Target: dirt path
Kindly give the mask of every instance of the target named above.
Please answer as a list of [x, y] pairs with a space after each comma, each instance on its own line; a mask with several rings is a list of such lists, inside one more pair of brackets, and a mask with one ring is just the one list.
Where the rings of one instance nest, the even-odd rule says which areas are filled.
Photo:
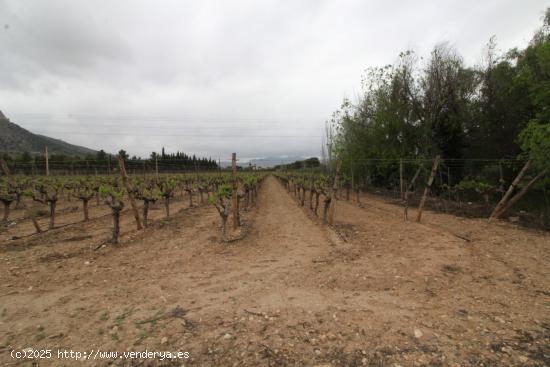
[[[266, 335], [285, 325], [275, 322], [284, 315], [285, 323], [301, 323], [301, 315], [311, 310], [325, 308], [327, 303], [320, 292], [302, 285], [303, 274], [314, 270], [318, 266], [312, 261], [327, 255], [331, 245], [318, 225], [311, 222], [273, 178], [268, 178], [260, 192], [256, 209], [248, 214], [254, 221], [251, 232], [244, 240], [229, 246], [218, 243], [218, 217], [212, 207], [187, 209], [141, 233], [132, 231], [124, 237], [123, 248], [108, 248], [98, 253], [90, 252], [81, 241], [72, 241], [72, 231], [58, 231], [48, 236], [49, 247], [33, 246], [21, 251], [4, 252], [2, 260], [6, 276], [0, 297], [5, 305], [0, 330], [7, 335], [7, 344], [22, 347], [32, 340], [34, 345], [55, 346], [70, 345], [74, 350], [91, 345], [103, 350], [135, 350], [160, 348], [163, 338], [168, 338], [170, 344], [191, 352], [193, 359], [202, 366], [207, 360], [216, 365], [235, 358], [262, 362], [266, 358], [258, 353], [265, 349]], [[180, 307], [187, 310], [185, 327], [179, 318], [168, 318], [153, 325], [135, 323]], [[74, 226], [76, 231], [84, 229], [94, 239], [109, 229], [106, 220]], [[245, 355], [227, 355], [228, 351], [248, 351]], [[233, 338], [223, 338], [230, 333]]]
[[[470, 244], [432, 225], [405, 224], [392, 207], [371, 210], [340, 201], [337, 208], [335, 232], [322, 225], [294, 200], [272, 176], [262, 184], [255, 207], [243, 215], [251, 230], [245, 238], [231, 244], [220, 243], [219, 216], [211, 205], [188, 208], [183, 203], [175, 205], [171, 219], [162, 219], [161, 210], [153, 214], [154, 224], [142, 232], [133, 231], [131, 214], [125, 215], [121, 247], [90, 251], [90, 246], [108, 233], [110, 222], [106, 219], [76, 225], [32, 239], [33, 247], [23, 241], [19, 249], [0, 247], [0, 362], [9, 366], [24, 365], [8, 356], [11, 349], [32, 346], [36, 348], [115, 351], [188, 351], [190, 360], [115, 360], [113, 365], [170, 366], [316, 366], [415, 366], [546, 365], [549, 341], [548, 236], [505, 227], [485, 230], [477, 222], [448, 217], [453, 230], [464, 232], [466, 225], [473, 240]], [[79, 362], [79, 365], [108, 365], [108, 360]], [[58, 366], [58, 359], [39, 361], [42, 366]], [[427, 212], [427, 222], [445, 221]], [[79, 233], [91, 238], [78, 240]], [[374, 198], [369, 202], [382, 207]]]

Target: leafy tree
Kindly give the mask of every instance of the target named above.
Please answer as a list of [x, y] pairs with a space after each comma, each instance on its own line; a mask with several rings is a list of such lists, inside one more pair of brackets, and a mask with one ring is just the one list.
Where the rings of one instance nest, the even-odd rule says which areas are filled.
[[543, 124], [536, 120], [532, 120], [529, 124], [527, 128], [522, 131], [519, 137], [522, 149], [529, 159], [533, 160], [533, 166], [541, 170], [546, 170], [550, 169], [550, 122]]

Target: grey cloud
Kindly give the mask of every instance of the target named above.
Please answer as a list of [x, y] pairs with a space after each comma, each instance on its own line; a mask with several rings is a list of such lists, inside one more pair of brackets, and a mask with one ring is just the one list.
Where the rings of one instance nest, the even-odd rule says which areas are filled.
[[360, 77], [366, 67], [392, 63], [400, 51], [412, 48], [420, 55], [426, 55], [437, 42], [450, 41], [470, 64], [479, 62], [484, 44], [495, 34], [502, 49], [525, 45], [536, 27], [547, 4], [538, 0], [527, 3], [515, 1], [372, 1], [168, 1], [106, 0], [60, 1], [0, 0], [0, 25], [10, 25], [0, 28], [0, 108], [14, 121], [29, 129], [93, 148], [114, 151], [124, 148], [132, 154], [145, 155], [161, 146], [222, 158], [234, 150], [247, 157], [319, 154], [323, 124], [345, 96], [353, 98], [360, 90]]
[[[104, 24], [93, 17], [93, 8], [85, 9], [86, 3], [59, 1], [31, 2], [30, 1], [14, 2], [7, 1], [2, 7], [1, 22], [7, 25], [1, 37], [3, 49], [5, 54], [4, 60], [21, 62], [27, 66], [22, 72], [31, 72], [35, 76], [46, 73], [62, 76], [81, 76], [87, 72], [99, 67], [103, 64], [109, 64], [113, 62], [128, 62], [131, 57], [130, 49], [117, 37], [115, 32]], [[24, 73], [11, 69], [3, 69], [16, 75]]]

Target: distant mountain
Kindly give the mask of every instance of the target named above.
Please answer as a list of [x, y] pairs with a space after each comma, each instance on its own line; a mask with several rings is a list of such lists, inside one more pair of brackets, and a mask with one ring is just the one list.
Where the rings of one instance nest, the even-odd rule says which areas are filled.
[[32, 154], [43, 153], [46, 146], [48, 147], [48, 153], [72, 155], [78, 155], [82, 156], [88, 154], [95, 154], [97, 151], [84, 147], [70, 144], [60, 140], [37, 134], [32, 133], [12, 122], [0, 111], [0, 153], [19, 153], [28, 152]]
[[[295, 156], [285, 156], [281, 157], [277, 157], [255, 158], [246, 158], [238, 160], [237, 165], [244, 168], [247, 168], [254, 165], [258, 168], [270, 168], [278, 165], [285, 164], [289, 164], [299, 160], [303, 160], [305, 157]], [[231, 167], [231, 161], [225, 160], [221, 160], [220, 164], [222, 168], [226, 168]]]
[[253, 165], [255, 165], [260, 168], [268, 168], [273, 167], [279, 165], [292, 163], [296, 161], [303, 160], [305, 157], [295, 156], [290, 156], [286, 157], [269, 157], [257, 159], [251, 159], [250, 162]]

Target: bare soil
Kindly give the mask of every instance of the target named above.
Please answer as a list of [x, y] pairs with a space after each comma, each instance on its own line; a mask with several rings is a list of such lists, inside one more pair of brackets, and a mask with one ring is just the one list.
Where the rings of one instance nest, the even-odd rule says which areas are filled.
[[[402, 220], [402, 209], [371, 195], [362, 195], [362, 205], [338, 200], [334, 227], [324, 226], [271, 176], [264, 181], [255, 207], [244, 215], [248, 235], [238, 241], [222, 244], [217, 211], [207, 204], [189, 208], [185, 197], [172, 205], [170, 218], [165, 219], [161, 204], [151, 212], [152, 227], [137, 232], [130, 212], [123, 213], [121, 244], [94, 249], [110, 236], [111, 217], [106, 207], [91, 207], [91, 222], [81, 222], [81, 210], [59, 214], [59, 225], [73, 223], [42, 234], [16, 239], [12, 237], [32, 233], [32, 225], [22, 220], [0, 234], [0, 361], [1, 365], [86, 366], [404, 366], [546, 366], [550, 364], [550, 234], [519, 228], [510, 223], [493, 223], [425, 211], [422, 224]], [[52, 359], [26, 361], [10, 358], [10, 351], [24, 348], [84, 351], [188, 351], [191, 358], [178, 360], [128, 359], [79, 361]]]

